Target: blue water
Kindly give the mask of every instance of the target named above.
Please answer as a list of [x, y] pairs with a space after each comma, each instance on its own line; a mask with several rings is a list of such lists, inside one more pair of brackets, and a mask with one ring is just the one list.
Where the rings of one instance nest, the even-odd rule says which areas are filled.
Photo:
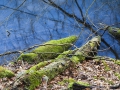
[[[78, 40], [75, 45], [79, 47], [85, 43], [88, 37], [92, 32], [91, 32], [86, 28], [75, 20], [75, 19], [67, 17], [67, 16], [57, 9], [46, 4], [39, 0], [28, 0], [20, 7], [19, 8], [20, 4], [25, 0], [0, 0], [0, 52], [1, 54], [9, 51], [23, 50], [28, 48], [36, 44], [41, 44], [52, 39], [57, 39], [65, 37], [72, 35], [78, 35], [81, 33], [79, 40]], [[88, 22], [92, 25], [93, 22], [96, 27], [93, 28], [96, 30], [98, 29], [96, 28], [100, 28], [99, 23], [104, 23], [110, 25], [114, 24], [120, 22], [120, 11], [119, 9], [120, 1], [116, 0], [97, 0], [93, 2], [95, 0], [78, 0], [79, 5], [80, 5], [87, 22]], [[55, 4], [56, 3], [63, 8], [68, 12], [73, 14], [73, 13], [81, 19], [82, 19], [80, 12], [75, 3], [71, 0], [55, 0]], [[103, 37], [117, 53], [118, 54], [120, 55], [120, 50], [119, 43], [115, 40], [106, 32], [103, 36]], [[106, 49], [110, 47], [106, 47], [103, 42], [101, 45], [100, 51], [98, 53], [99, 55], [113, 57], [111, 58], [115, 58], [114, 54], [108, 49]], [[0, 64], [8, 62], [9, 60], [13, 60], [17, 58], [19, 55], [14, 54], [16, 55], [9, 55], [1, 57], [0, 58]], [[18, 11], [12, 10], [16, 8], [17, 8], [19, 6]], [[116, 24], [115, 27], [120, 27], [120, 25]], [[102, 33], [104, 31], [98, 31]]]

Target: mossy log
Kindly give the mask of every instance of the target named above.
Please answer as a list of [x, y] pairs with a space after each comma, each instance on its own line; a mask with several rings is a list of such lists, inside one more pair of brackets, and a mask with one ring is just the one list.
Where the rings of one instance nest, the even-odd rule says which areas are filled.
[[75, 62], [83, 62], [81, 61], [85, 60], [85, 58], [91, 58], [97, 54], [97, 51], [100, 45], [101, 39], [101, 37], [99, 36], [94, 37], [93, 39], [89, 41], [75, 52], [75, 56], [72, 57], [72, 61]]
[[6, 78], [4, 77], [10, 78], [14, 76], [15, 76], [13, 72], [1, 66], [0, 67], [0, 78]]
[[[47, 75], [49, 79], [49, 81], [59, 74], [65, 71], [65, 69], [69, 67], [70, 63], [75, 62], [77, 62], [85, 59], [85, 56], [92, 52], [92, 50], [96, 51], [98, 50], [93, 48], [97, 48], [99, 45], [100, 41], [100, 37], [98, 36], [96, 37], [95, 37], [80, 48], [77, 50], [76, 50], [75, 54], [77, 55], [70, 57], [72, 58], [68, 57], [64, 57], [63, 59], [63, 56], [60, 60], [60, 57], [57, 61], [56, 59], [55, 62], [52, 62], [43, 67], [42, 67], [38, 65], [42, 65], [41, 64], [31, 67], [30, 69], [26, 71], [26, 74], [25, 74], [19, 78], [20, 83], [16, 85], [12, 85], [15, 86], [12, 88], [17, 89], [30, 90], [34, 90], [36, 87], [37, 86], [41, 84], [41, 80], [43, 76], [43, 75]], [[40, 68], [37, 68], [38, 67]], [[23, 85], [20, 85], [21, 84]]]
[[27, 62], [42, 61], [44, 58], [44, 60], [48, 59], [52, 59], [58, 56], [58, 53], [61, 53], [69, 49], [72, 45], [77, 39], [77, 36], [71, 36], [69, 37], [64, 38], [57, 40], [53, 40], [49, 41], [35, 49], [29, 53], [23, 54], [20, 55], [18, 59], [19, 60], [27, 61]]

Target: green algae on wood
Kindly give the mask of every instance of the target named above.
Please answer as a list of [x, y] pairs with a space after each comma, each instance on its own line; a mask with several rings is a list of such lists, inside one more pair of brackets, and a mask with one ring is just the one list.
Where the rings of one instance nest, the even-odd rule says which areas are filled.
[[14, 73], [11, 71], [1, 66], [0, 67], [0, 78], [2, 78], [6, 77], [10, 78], [14, 76]]

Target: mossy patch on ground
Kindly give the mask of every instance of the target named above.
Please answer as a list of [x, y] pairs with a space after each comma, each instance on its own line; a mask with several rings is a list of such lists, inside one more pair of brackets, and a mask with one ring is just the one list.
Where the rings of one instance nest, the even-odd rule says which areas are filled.
[[115, 77], [116, 75], [120, 81], [120, 73], [115, 73]]
[[58, 82], [58, 84], [63, 85], [67, 83], [68, 83], [68, 89], [72, 88], [73, 83], [75, 83], [85, 86], [90, 86], [90, 84], [85, 82], [80, 81], [76, 81], [76, 80], [72, 78], [66, 79], [66, 78], [62, 80], [64, 81]]
[[120, 60], [115, 60], [115, 64], [116, 64], [120, 65]]
[[0, 78], [2, 78], [6, 77], [10, 78], [14, 76], [14, 73], [11, 71], [1, 66], [0, 67]]
[[104, 67], [105, 72], [106, 71], [110, 71], [111, 69], [107, 63], [105, 62], [107, 61], [102, 60]]

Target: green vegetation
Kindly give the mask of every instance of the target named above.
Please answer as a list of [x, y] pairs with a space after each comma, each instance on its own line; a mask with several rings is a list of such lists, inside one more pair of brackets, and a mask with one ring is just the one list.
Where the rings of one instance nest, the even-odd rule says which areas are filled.
[[[82, 62], [83, 60], [85, 60], [85, 57], [89, 57], [89, 56], [92, 56], [91, 54], [93, 54], [92, 52], [95, 47], [97, 49], [97, 48], [99, 46], [98, 44], [100, 43], [101, 40], [101, 37], [100, 36], [97, 36], [85, 44], [85, 45], [78, 49], [80, 49], [75, 52], [75, 54], [76, 56], [74, 56], [71, 58], [72, 62], [74, 62], [74, 63]], [[94, 55], [93, 56], [94, 56]]]
[[0, 67], [0, 78], [2, 78], [6, 77], [10, 78], [14, 76], [14, 73], [12, 71], [8, 70], [5, 68], [1, 66]]
[[58, 83], [58, 84], [63, 85], [67, 83], [68, 83], [68, 88], [71, 89], [73, 84], [74, 83], [75, 83], [85, 86], [90, 86], [90, 84], [85, 82], [79, 81], [74, 80], [73, 78], [68, 78], [70, 79], [63, 79], [63, 81], [59, 82]]
[[[52, 79], [60, 73], [64, 71], [68, 66], [67, 61], [63, 60], [57, 60], [59, 61], [55, 61], [51, 63], [50, 64], [45, 61], [44, 63], [39, 63], [38, 65], [31, 67], [27, 72], [26, 70], [26, 74], [21, 79], [25, 84], [25, 88], [29, 90], [34, 90], [36, 86], [37, 86], [41, 84], [41, 77], [42, 79], [43, 75], [47, 75], [50, 81]], [[47, 64], [49, 65], [45, 66], [43, 65]], [[44, 67], [40, 67], [43, 66], [44, 66]]]
[[115, 64], [116, 64], [120, 65], [120, 60], [115, 60]]
[[29, 71], [33, 71], [40, 70], [40, 68], [41, 68], [55, 61], [56, 60], [48, 60], [50, 61], [45, 61], [41, 62], [36, 65], [35, 65], [29, 69]]
[[114, 81], [107, 80], [105, 81], [111, 85], [115, 84], [112, 82]]
[[101, 77], [94, 76], [93, 78], [95, 79], [99, 79], [105, 81], [105, 78], [101, 76]]
[[73, 50], [67, 50], [69, 51], [65, 51], [56, 58], [57, 59], [63, 58], [68, 56], [66, 55], [72, 54]]
[[116, 75], [120, 81], [120, 74], [119, 73], [115, 73], [115, 77]]
[[19, 58], [18, 56], [18, 60], [21, 60], [29, 62], [35, 62], [38, 57], [38, 55], [34, 53], [28, 53], [26, 54], [21, 54]]
[[30, 53], [22, 54], [19, 56], [18, 60], [23, 60], [28, 62], [41, 61], [44, 59], [44, 60], [49, 59], [53, 59], [58, 56], [58, 54], [63, 52], [69, 49], [72, 45], [71, 44], [75, 42], [77, 38], [77, 36], [69, 36], [71, 37], [64, 38], [57, 40], [52, 40], [47, 42], [41, 46], [40, 46], [34, 50]]
[[106, 71], [110, 71], [111, 69], [107, 63], [103, 60], [102, 60], [104, 67], [105, 72]]

